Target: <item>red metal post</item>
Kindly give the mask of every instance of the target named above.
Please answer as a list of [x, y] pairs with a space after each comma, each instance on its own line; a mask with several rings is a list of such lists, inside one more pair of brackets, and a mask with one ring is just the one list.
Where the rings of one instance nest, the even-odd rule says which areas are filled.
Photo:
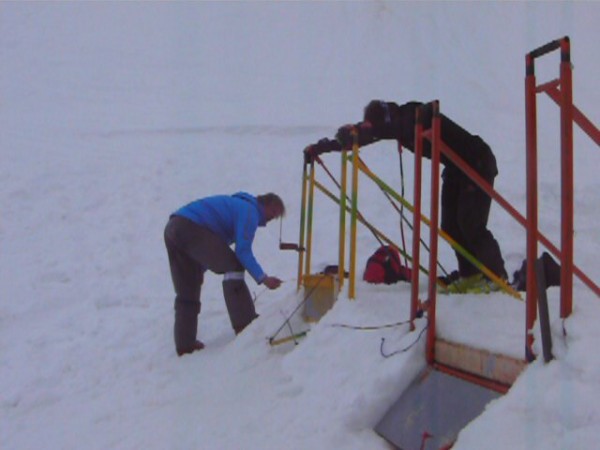
[[560, 71], [561, 97], [561, 199], [562, 206], [561, 211], [561, 299], [560, 314], [561, 318], [566, 318], [572, 313], [573, 263], [574, 199], [573, 193], [574, 189], [573, 172], [573, 110], [572, 87], [572, 73], [570, 55], [570, 46], [569, 37], [561, 39], [561, 58]]
[[[600, 130], [574, 105], [572, 105], [573, 121], [600, 147]], [[561, 103], [561, 94], [559, 89], [553, 85], [549, 84], [545, 86], [538, 86], [538, 92], [545, 92], [559, 107]]]
[[510, 388], [510, 386], [493, 380], [487, 379], [477, 375], [463, 371], [445, 364], [435, 363], [434, 366], [439, 371], [466, 381], [503, 394], [506, 394]]
[[[527, 230], [528, 224], [527, 219], [522, 215], [505, 199], [499, 194], [479, 175], [471, 168], [449, 147], [442, 141], [441, 146], [442, 150], [446, 157], [465, 173], [476, 184], [502, 207], [520, 224]], [[579, 268], [573, 262], [573, 273], [597, 295], [600, 296], [600, 287], [596, 284]], [[537, 230], [537, 239], [542, 244], [553, 254], [560, 260], [561, 258], [561, 252], [544, 234]], [[427, 136], [428, 132], [424, 131], [422, 135]], [[537, 90], [539, 93], [539, 86]]]
[[432, 134], [431, 179], [430, 244], [429, 276], [428, 291], [428, 321], [426, 358], [429, 364], [433, 364], [435, 360], [436, 313], [436, 303], [438, 243], [439, 203], [439, 190], [441, 142], [441, 128], [439, 112], [439, 102], [435, 100], [432, 104], [433, 108], [432, 121]]
[[525, 347], [526, 359], [531, 362], [534, 358], [532, 347], [533, 343], [533, 328], [536, 318], [537, 284], [535, 274], [535, 262], [537, 255], [538, 208], [537, 199], [537, 131], [536, 84], [533, 54], [529, 53], [526, 57], [525, 100], [526, 122], [526, 180], [527, 202], [527, 241], [526, 245], [527, 271], [526, 314], [526, 338]]
[[414, 150], [415, 158], [414, 168], [413, 219], [412, 250], [411, 296], [411, 323], [410, 328], [412, 332], [415, 328], [414, 321], [416, 317], [419, 299], [419, 280], [420, 258], [421, 219], [421, 199], [422, 145], [423, 140], [422, 131], [423, 128], [421, 118], [420, 109], [416, 109], [415, 142]]

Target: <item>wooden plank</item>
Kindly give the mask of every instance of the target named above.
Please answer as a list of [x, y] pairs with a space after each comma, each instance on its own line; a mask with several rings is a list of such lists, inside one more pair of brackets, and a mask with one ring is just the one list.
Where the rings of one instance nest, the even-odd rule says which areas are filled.
[[435, 346], [435, 359], [438, 363], [500, 383], [511, 386], [527, 364], [524, 360], [513, 358], [505, 355], [493, 353], [487, 350], [479, 349], [462, 344], [454, 343], [437, 338]]

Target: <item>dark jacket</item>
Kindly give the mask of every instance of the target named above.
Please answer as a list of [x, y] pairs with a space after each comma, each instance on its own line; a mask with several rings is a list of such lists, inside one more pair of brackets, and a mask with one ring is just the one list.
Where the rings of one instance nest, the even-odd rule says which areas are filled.
[[[364, 120], [372, 123], [372, 133], [359, 133], [359, 144], [363, 146], [384, 139], [395, 139], [405, 148], [414, 152], [415, 144], [415, 131], [416, 111], [423, 103], [412, 101], [401, 105], [391, 102], [373, 100], [366, 107], [364, 113]], [[496, 176], [498, 172], [495, 158], [489, 145], [478, 136], [470, 133], [441, 113], [441, 139], [471, 167], [481, 175], [487, 178], [492, 178]], [[428, 104], [424, 109], [422, 118], [424, 131], [431, 128], [433, 111], [432, 105]], [[460, 171], [443, 153], [440, 161], [446, 166], [446, 172]], [[431, 143], [426, 138], [423, 143], [423, 156], [431, 159]]]

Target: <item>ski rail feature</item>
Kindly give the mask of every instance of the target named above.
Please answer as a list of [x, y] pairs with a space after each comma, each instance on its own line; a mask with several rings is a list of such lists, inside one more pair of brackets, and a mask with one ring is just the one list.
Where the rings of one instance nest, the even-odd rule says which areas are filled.
[[[525, 55], [526, 74], [525, 81], [526, 133], [527, 183], [527, 261], [527, 265], [526, 326], [527, 330], [526, 349], [528, 359], [533, 358], [532, 346], [533, 338], [530, 332], [535, 324], [537, 299], [539, 295], [534, 261], [537, 257], [537, 244], [541, 241], [538, 226], [537, 123], [537, 93], [546, 93], [560, 108], [560, 123], [561, 199], [561, 250], [545, 242], [541, 242], [560, 260], [561, 270], [560, 297], [560, 318], [566, 318], [571, 314], [573, 299], [573, 278], [574, 274], [600, 298], [600, 287], [582, 272], [573, 262], [574, 206], [573, 141], [573, 123], [577, 123], [580, 127], [596, 144], [600, 146], [600, 131], [573, 103], [572, 69], [569, 36], [549, 42]], [[559, 78], [537, 86], [535, 74], [535, 59], [560, 49]]]
[[[560, 316], [566, 319], [572, 311], [573, 274], [600, 297], [600, 287], [573, 263], [573, 202], [574, 183], [573, 168], [573, 122], [577, 123], [596, 143], [600, 143], [600, 132], [572, 103], [572, 80], [569, 37], [565, 37], [545, 45], [527, 54], [526, 61], [526, 164], [527, 218], [522, 215], [488, 183], [471, 168], [449, 147], [441, 140], [439, 100], [417, 109], [415, 132], [415, 175], [414, 204], [420, 208], [420, 179], [423, 139], [430, 140], [432, 149], [431, 198], [431, 225], [438, 222], [439, 184], [439, 166], [442, 153], [525, 228], [527, 235], [527, 262], [527, 273], [525, 355], [528, 362], [536, 358], [533, 352], [533, 327], [537, 318], [538, 292], [535, 266], [539, 241], [561, 261]], [[561, 250], [538, 230], [537, 154], [536, 93], [545, 92], [561, 107]], [[436, 318], [436, 266], [431, 262], [437, 260], [437, 243], [439, 232], [436, 226], [430, 226], [431, 257], [429, 266], [428, 307], [429, 326], [426, 351], [428, 363], [435, 364]], [[534, 59], [561, 48], [560, 79], [536, 87], [534, 69]], [[413, 276], [411, 295], [411, 319], [415, 319], [418, 305], [418, 277]], [[433, 110], [431, 130], [423, 130], [422, 109], [430, 106]], [[420, 240], [420, 214], [414, 214], [413, 242]], [[479, 264], [478, 268], [507, 292], [511, 293], [495, 275]], [[419, 263], [419, 250], [413, 247], [413, 264]]]

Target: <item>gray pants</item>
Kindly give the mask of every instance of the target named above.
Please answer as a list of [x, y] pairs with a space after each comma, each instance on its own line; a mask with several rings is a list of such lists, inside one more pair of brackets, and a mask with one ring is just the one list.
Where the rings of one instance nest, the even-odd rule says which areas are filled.
[[223, 285], [224, 298], [232, 326], [238, 333], [257, 317], [252, 299], [246, 283], [243, 278], [244, 269], [231, 248], [217, 235], [208, 229], [180, 216], [172, 216], [165, 227], [164, 237], [169, 259], [172, 279], [175, 291], [175, 314], [174, 337], [177, 352], [184, 352], [193, 348], [197, 334], [198, 317], [201, 308], [200, 297], [201, 288], [206, 269], [218, 274], [225, 274]]

